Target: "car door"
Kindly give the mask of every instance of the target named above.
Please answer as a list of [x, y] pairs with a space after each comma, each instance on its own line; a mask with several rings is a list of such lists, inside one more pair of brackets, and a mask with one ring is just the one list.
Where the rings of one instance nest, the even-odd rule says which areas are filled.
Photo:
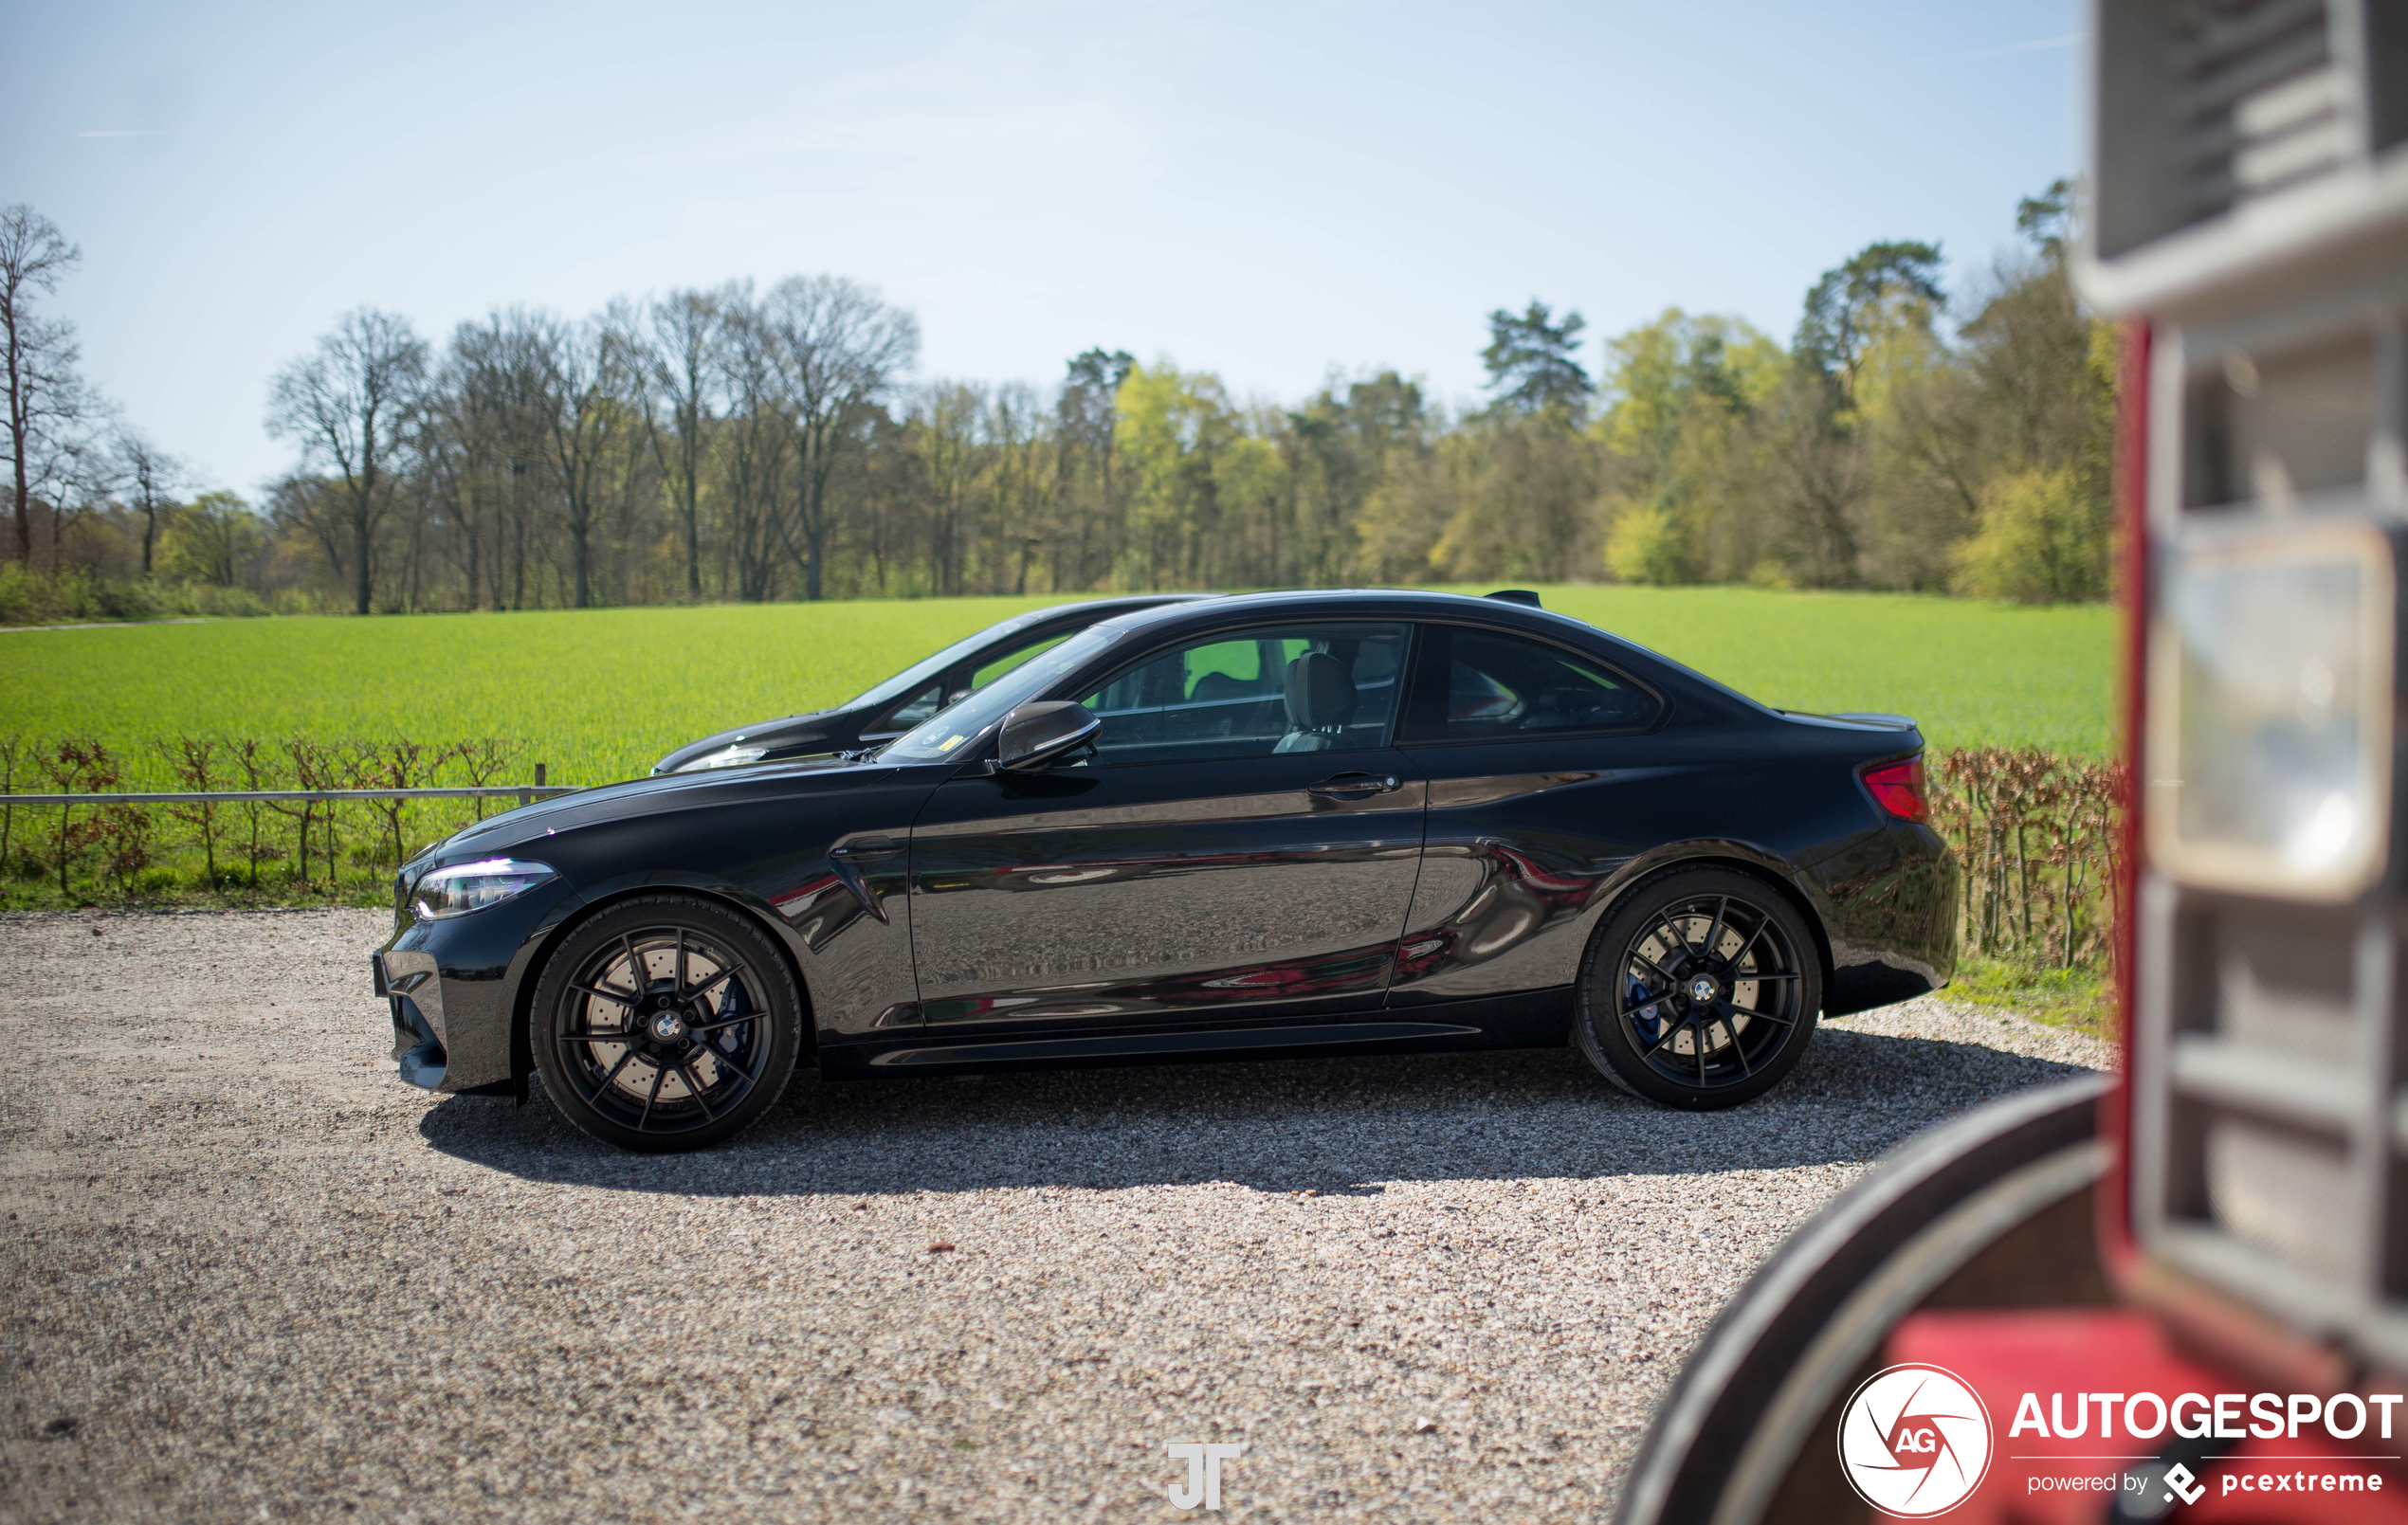
[[910, 844], [911, 923], [922, 1013], [930, 1026], [1072, 1027], [1153, 1026], [1203, 1017], [1277, 1018], [1377, 1008], [1388, 986], [1418, 865], [1423, 789], [1389, 740], [1410, 628], [1402, 624], [1285, 624], [1195, 637], [1149, 652], [1077, 696], [1103, 722], [1089, 756], [1041, 773], [957, 777], [939, 788], [915, 822]]
[[1390, 999], [1391, 1007], [1489, 997], [1566, 984], [1579, 956], [1580, 915], [1600, 881], [1627, 859], [1636, 843], [1614, 840], [1633, 783], [1645, 780], [1665, 700], [1634, 679], [1579, 651], [1528, 635], [1487, 627], [1431, 624], [1422, 626], [1397, 744], [1431, 790], [1424, 861]]

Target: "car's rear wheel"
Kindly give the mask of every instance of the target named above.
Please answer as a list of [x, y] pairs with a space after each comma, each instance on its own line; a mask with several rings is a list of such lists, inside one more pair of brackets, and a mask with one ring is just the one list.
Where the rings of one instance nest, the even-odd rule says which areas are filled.
[[575, 930], [546, 963], [532, 1003], [530, 1042], [548, 1094], [566, 1118], [596, 1137], [636, 1152], [660, 1153], [701, 1149], [732, 1137], [764, 1115], [782, 1094], [799, 1051], [802, 997], [781, 952], [763, 930], [734, 909], [692, 895], [659, 894], [624, 901]]
[[1676, 1107], [1704, 1111], [1737, 1105], [1776, 1085], [1801, 1057], [1821, 1004], [1820, 970], [1809, 928], [1794, 905], [1764, 882], [1739, 871], [1702, 866], [1669, 869], [1639, 883], [1605, 920], [1590, 945], [1574, 1031], [1580, 1050], [1606, 1078], [1640, 1097]]

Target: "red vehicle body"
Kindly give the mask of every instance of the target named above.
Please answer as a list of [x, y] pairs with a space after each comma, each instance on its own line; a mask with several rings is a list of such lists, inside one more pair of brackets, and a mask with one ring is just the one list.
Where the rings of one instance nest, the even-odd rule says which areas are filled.
[[2408, 546], [2408, 7], [2387, 0], [2094, 0], [2091, 39], [2094, 138], [2079, 280], [2085, 298], [2123, 330], [2117, 496], [2126, 802], [2115, 972], [2124, 1060], [2117, 1074], [2015, 1098], [1914, 1139], [1783, 1247], [1715, 1323], [1665, 1403], [1623, 1488], [1623, 1522], [1938, 1519], [1996, 1525], [2111, 1520], [2408, 1521], [2408, 852], [2402, 852], [2402, 546]]

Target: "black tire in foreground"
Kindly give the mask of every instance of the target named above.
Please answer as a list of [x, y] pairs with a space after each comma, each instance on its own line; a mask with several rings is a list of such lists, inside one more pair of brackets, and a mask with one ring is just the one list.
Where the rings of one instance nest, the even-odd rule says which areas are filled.
[[2016, 1094], [1916, 1135], [1789, 1238], [1716, 1316], [1658, 1408], [1624, 1480], [1614, 1525], [1832, 1525], [1867, 1520], [1870, 1512], [1844, 1478], [1835, 1443], [1844, 1399], [1881, 1367], [1888, 1334], [1915, 1310], [2097, 1306], [2110, 1298], [2094, 1240], [2092, 1189], [2109, 1164], [2108, 1146], [2096, 1136], [2096, 1105], [2113, 1079], [2095, 1074]]
[[545, 963], [531, 1007], [531, 1048], [552, 1101], [571, 1122], [601, 1140], [639, 1153], [669, 1153], [704, 1148], [724, 1141], [754, 1123], [776, 1102], [794, 1070], [801, 1042], [802, 997], [783, 953], [758, 926], [731, 907], [690, 894], [654, 894], [622, 902], [576, 928]]
[[1574, 1037], [1584, 1055], [1608, 1080], [1646, 1099], [1692, 1111], [1736, 1106], [1768, 1090], [1797, 1065], [1821, 1007], [1821, 970], [1811, 933], [1797, 909], [1774, 888], [1742, 871], [1702, 866], [1669, 869], [1640, 882], [1606, 918], [1590, 945], [1582, 973]]

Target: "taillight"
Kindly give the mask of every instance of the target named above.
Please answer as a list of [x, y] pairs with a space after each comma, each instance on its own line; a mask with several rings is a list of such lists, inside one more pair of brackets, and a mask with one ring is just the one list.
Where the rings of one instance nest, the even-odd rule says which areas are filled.
[[1877, 804], [1890, 815], [1901, 820], [1915, 822], [1927, 820], [1929, 813], [1923, 759], [1920, 753], [1912, 758], [1866, 770], [1861, 776]]

